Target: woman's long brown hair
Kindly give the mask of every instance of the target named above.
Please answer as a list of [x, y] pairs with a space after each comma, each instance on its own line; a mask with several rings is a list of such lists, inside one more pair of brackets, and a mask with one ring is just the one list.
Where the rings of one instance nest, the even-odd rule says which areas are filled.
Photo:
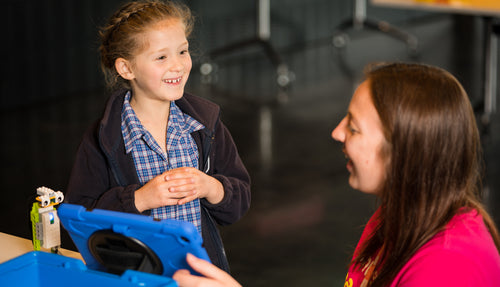
[[380, 251], [381, 258], [377, 276], [370, 286], [386, 286], [392, 281], [404, 265], [416, 251], [437, 233], [458, 213], [474, 209], [482, 215], [499, 251], [500, 249], [500, 237], [493, 221], [481, 203], [480, 190], [482, 163], [482, 157], [479, 134], [474, 115], [468, 96], [458, 80], [449, 73], [440, 68], [418, 64], [395, 63], [376, 66], [367, 71], [366, 78], [370, 84], [373, 102], [380, 117], [388, 144], [382, 153], [390, 158], [387, 168], [387, 179], [381, 195], [381, 210], [377, 229], [354, 258], [352, 264], [363, 266]]

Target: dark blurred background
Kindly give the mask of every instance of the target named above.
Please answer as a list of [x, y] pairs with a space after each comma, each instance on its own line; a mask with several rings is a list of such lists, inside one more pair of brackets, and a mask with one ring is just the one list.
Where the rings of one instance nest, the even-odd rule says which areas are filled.
[[[220, 104], [223, 110], [222, 118], [230, 130], [253, 180], [251, 209], [239, 223], [221, 229], [234, 276], [245, 286], [342, 286], [347, 264], [365, 223], [375, 208], [375, 199], [348, 187], [344, 159], [340, 146], [330, 138], [330, 133], [343, 116], [365, 64], [375, 61], [419, 61], [449, 69], [463, 84], [477, 112], [485, 154], [486, 172], [484, 182], [486, 203], [496, 222], [500, 224], [500, 120], [495, 112], [484, 122], [485, 45], [489, 40], [488, 28], [499, 24], [497, 19], [470, 14], [368, 5], [366, 11], [367, 20], [383, 20], [404, 32], [405, 40], [372, 28], [368, 21], [361, 27], [352, 27], [353, 0], [270, 0], [270, 42], [252, 42], [258, 27], [256, 2], [248, 0], [184, 1], [195, 13], [197, 20], [190, 44], [193, 61], [193, 69], [186, 90]], [[0, 143], [0, 179], [4, 204], [0, 212], [0, 231], [31, 239], [29, 213], [39, 185], [65, 191], [74, 155], [84, 130], [99, 117], [108, 94], [99, 67], [97, 30], [123, 0], [1, 0], [2, 8], [1, 26], [5, 28], [1, 43], [0, 128], [3, 134]], [[229, 50], [220, 49], [247, 39], [249, 44]], [[498, 47], [493, 46], [492, 54], [498, 65]], [[73, 248], [65, 234], [62, 247]]]

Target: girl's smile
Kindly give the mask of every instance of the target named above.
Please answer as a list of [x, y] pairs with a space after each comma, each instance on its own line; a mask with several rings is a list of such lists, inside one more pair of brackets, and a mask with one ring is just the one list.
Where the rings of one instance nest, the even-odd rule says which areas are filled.
[[182, 79], [182, 77], [180, 77], [176, 79], [165, 79], [164, 82], [168, 84], [172, 84], [177, 85], [175, 84], [180, 84], [180, 83]]

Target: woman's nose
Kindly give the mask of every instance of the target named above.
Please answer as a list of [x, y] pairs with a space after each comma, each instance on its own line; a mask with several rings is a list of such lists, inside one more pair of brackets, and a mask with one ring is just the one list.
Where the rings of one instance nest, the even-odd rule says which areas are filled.
[[340, 142], [344, 142], [345, 138], [345, 128], [344, 130], [346, 118], [344, 118], [331, 133], [331, 137], [335, 140]]

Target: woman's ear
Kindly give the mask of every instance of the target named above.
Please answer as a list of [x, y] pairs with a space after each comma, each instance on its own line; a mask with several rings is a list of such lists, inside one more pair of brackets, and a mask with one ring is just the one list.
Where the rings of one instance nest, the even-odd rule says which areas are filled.
[[131, 67], [131, 63], [127, 60], [123, 58], [117, 58], [115, 61], [115, 68], [119, 75], [123, 78], [127, 80], [133, 80], [135, 77]]

